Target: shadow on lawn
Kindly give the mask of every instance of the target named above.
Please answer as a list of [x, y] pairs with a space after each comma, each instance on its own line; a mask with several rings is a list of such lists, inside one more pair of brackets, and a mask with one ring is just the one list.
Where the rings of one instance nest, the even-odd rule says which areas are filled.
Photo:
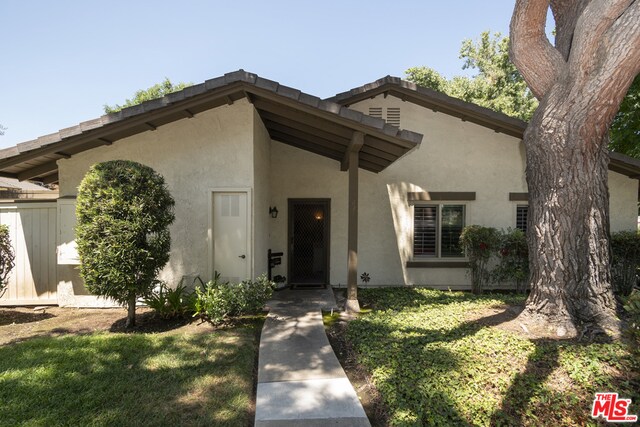
[[192, 317], [187, 316], [183, 317], [178, 316], [172, 319], [163, 319], [157, 315], [155, 311], [150, 311], [142, 313], [138, 313], [135, 318], [136, 324], [133, 328], [125, 328], [127, 318], [124, 317], [115, 321], [109, 329], [110, 332], [131, 333], [154, 333], [165, 332], [182, 327], [194, 321]]
[[0, 309], [0, 326], [15, 324], [20, 324], [36, 322], [54, 317], [55, 316], [45, 311], [41, 312], [26, 312], [18, 310], [10, 309]]
[[253, 331], [248, 330], [241, 332], [224, 332], [161, 336], [136, 334], [51, 337], [36, 338], [16, 345], [0, 347], [0, 425], [190, 425], [246, 425], [250, 404], [255, 351]]
[[[376, 372], [378, 387], [393, 410], [395, 419], [402, 423], [405, 415], [406, 422], [424, 425], [465, 425], [476, 422], [499, 426], [522, 425], [528, 422], [552, 425], [567, 425], [567, 421], [585, 425], [589, 420], [589, 402], [593, 397], [588, 386], [572, 385], [566, 371], [558, 377], [551, 377], [560, 365], [561, 354], [570, 353], [586, 359], [589, 351], [594, 351], [605, 364], [614, 355], [600, 355], [598, 348], [587, 350], [590, 343], [580, 343], [573, 340], [528, 340], [533, 346], [531, 350], [521, 346], [510, 347], [514, 336], [507, 333], [496, 335], [495, 347], [473, 344], [474, 339], [490, 339], [492, 335], [481, 333], [484, 329], [514, 320], [520, 313], [522, 307], [508, 304], [519, 300], [510, 296], [501, 298], [507, 306], [503, 311], [459, 324], [449, 330], [442, 317], [433, 317], [434, 323], [429, 323], [429, 316], [419, 317], [421, 324], [411, 318], [417, 307], [442, 305], [484, 299], [458, 293], [424, 294], [413, 289], [397, 290], [390, 291], [363, 292], [365, 301], [386, 311], [372, 322], [367, 321], [365, 316], [349, 325], [357, 341], [357, 347], [365, 363]], [[474, 418], [461, 414], [459, 405], [476, 400], [474, 394], [481, 395], [485, 393], [493, 394], [500, 401], [498, 409], [489, 400], [474, 407]], [[601, 384], [616, 384], [628, 394], [634, 387], [627, 384], [634, 380], [610, 372], [596, 378]], [[390, 322], [397, 316], [407, 316], [408, 326]], [[495, 363], [486, 366], [481, 363], [484, 357], [495, 358]], [[492, 374], [482, 370], [487, 368], [498, 369]], [[521, 373], [518, 367], [526, 360], [526, 365]], [[520, 353], [507, 354], [510, 348]], [[459, 384], [463, 391], [457, 389], [451, 384]], [[573, 346], [585, 346], [582, 350]], [[442, 312], [433, 316], [442, 316]]]

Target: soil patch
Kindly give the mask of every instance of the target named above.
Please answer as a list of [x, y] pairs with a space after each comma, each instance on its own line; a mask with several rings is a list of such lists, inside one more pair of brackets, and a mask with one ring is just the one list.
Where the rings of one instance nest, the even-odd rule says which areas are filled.
[[[200, 323], [188, 318], [184, 319], [164, 320], [157, 317], [150, 308], [139, 307], [136, 311], [136, 327], [131, 329], [124, 329], [127, 312], [124, 308], [87, 309], [81, 308], [41, 307], [37, 310], [29, 307], [2, 307], [0, 311], [0, 345], [18, 342], [40, 336], [56, 336], [68, 334], [86, 334], [103, 331], [116, 332], [164, 332], [185, 326], [197, 327]], [[211, 327], [207, 323], [202, 326]]]

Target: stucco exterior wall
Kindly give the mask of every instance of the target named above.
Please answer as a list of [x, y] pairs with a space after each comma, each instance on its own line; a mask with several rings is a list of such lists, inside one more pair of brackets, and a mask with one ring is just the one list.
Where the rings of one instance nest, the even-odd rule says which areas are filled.
[[270, 246], [270, 228], [272, 219], [269, 214], [270, 200], [271, 202], [270, 192], [271, 140], [267, 130], [262, 121], [257, 111], [253, 110], [253, 115], [254, 153], [253, 157], [254, 167], [254, 189], [253, 193], [254, 203], [253, 215], [254, 227], [253, 275], [257, 276], [267, 272], [267, 253]]
[[[470, 278], [465, 268], [407, 268], [407, 261], [420, 260], [413, 258], [413, 208], [407, 197], [407, 192], [476, 192], [476, 201], [440, 201], [436, 203], [465, 205], [465, 225], [478, 224], [500, 228], [516, 227], [516, 205], [527, 203], [510, 201], [509, 193], [527, 193], [523, 143], [518, 139], [469, 122], [424, 108], [391, 96], [380, 96], [349, 106], [366, 114], [370, 107], [383, 107], [383, 117], [388, 107], [399, 107], [401, 112], [401, 127], [421, 133], [425, 136], [420, 147], [402, 158], [378, 175], [360, 169], [359, 184], [359, 273], [368, 272], [371, 278], [369, 285], [421, 285], [457, 289], [470, 287]], [[340, 171], [338, 162], [273, 141], [271, 155], [271, 201], [281, 210], [278, 219], [272, 221], [271, 242], [273, 250], [286, 252], [282, 264], [273, 274], [287, 274], [287, 217], [287, 198], [331, 198], [331, 227], [330, 280], [335, 287], [346, 283], [347, 207], [347, 174]], [[612, 230], [634, 229], [636, 218], [637, 181], [612, 172], [610, 178]], [[464, 261], [464, 258], [441, 258], [433, 261]]]
[[333, 160], [274, 141], [271, 146], [271, 204], [279, 209], [278, 219], [271, 219], [271, 248], [276, 252], [284, 252], [281, 265], [272, 270], [274, 275], [280, 274], [288, 277], [288, 198], [318, 198], [331, 200], [330, 217], [330, 246], [329, 250], [330, 264], [329, 276], [331, 285], [346, 284], [347, 230], [347, 174], [340, 171], [340, 164]]
[[[172, 247], [169, 262], [159, 276], [173, 285], [177, 284], [183, 276], [197, 274], [206, 279], [210, 278], [210, 219], [211, 190], [223, 188], [252, 188], [254, 183], [254, 153], [253, 149], [254, 107], [242, 99], [232, 104], [204, 112], [190, 119], [183, 119], [137, 135], [117, 141], [112, 145], [89, 150], [59, 161], [60, 187], [60, 197], [77, 195], [77, 188], [90, 166], [98, 162], [116, 159], [132, 160], [150, 166], [163, 175], [176, 202], [175, 209], [176, 220], [171, 227]], [[96, 305], [95, 298], [81, 300], [75, 296], [86, 292], [74, 266], [60, 265], [58, 273], [58, 292], [61, 305]]]
[[638, 195], [638, 180], [630, 178], [624, 175], [615, 172], [609, 171], [610, 212], [610, 226], [611, 232], [622, 231], [632, 231], [637, 229], [638, 225], [638, 211], [637, 207]]

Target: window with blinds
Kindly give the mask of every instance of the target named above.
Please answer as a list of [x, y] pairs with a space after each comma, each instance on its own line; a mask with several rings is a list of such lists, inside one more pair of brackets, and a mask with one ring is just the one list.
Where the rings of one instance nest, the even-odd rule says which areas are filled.
[[518, 205], [516, 209], [516, 228], [519, 229], [525, 233], [527, 232], [528, 209], [528, 205]]
[[413, 252], [414, 257], [439, 257], [444, 258], [464, 256], [459, 244], [460, 235], [465, 224], [465, 205], [416, 205], [414, 208], [414, 223]]
[[414, 206], [414, 256], [436, 256], [437, 232], [437, 206]]

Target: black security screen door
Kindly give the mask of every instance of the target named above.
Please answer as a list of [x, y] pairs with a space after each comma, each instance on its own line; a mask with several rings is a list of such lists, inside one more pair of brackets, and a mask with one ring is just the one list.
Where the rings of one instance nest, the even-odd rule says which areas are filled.
[[329, 243], [329, 200], [323, 199], [309, 199], [303, 200], [289, 199], [289, 282], [292, 286], [299, 285], [328, 285]]

